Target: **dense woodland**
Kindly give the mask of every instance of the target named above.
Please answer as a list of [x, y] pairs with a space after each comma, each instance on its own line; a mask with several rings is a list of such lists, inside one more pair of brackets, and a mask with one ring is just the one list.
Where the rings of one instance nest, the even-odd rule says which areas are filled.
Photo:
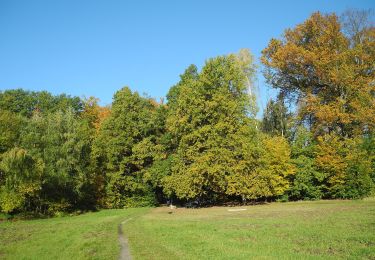
[[149, 97], [142, 96], [126, 87], [116, 92], [110, 106], [102, 107], [95, 97], [83, 99], [66, 95], [54, 96], [47, 92], [33, 92], [20, 89], [0, 91], [0, 208], [2, 212], [14, 214], [25, 212], [38, 215], [52, 215], [79, 210], [149, 206], [170, 202], [191, 206], [201, 206], [225, 203], [247, 203], [276, 200], [352, 199], [373, 195], [375, 190], [375, 78], [374, 72], [375, 50], [375, 29], [366, 11], [348, 11], [342, 15], [314, 13], [305, 22], [285, 31], [281, 38], [271, 39], [262, 54], [263, 71], [269, 85], [277, 91], [277, 96], [268, 102], [262, 121], [256, 118], [258, 110], [253, 82], [258, 68], [251, 53], [244, 48], [238, 53], [208, 59], [201, 69], [191, 64], [182, 75], [178, 83], [170, 88], [166, 102], [159, 102]]

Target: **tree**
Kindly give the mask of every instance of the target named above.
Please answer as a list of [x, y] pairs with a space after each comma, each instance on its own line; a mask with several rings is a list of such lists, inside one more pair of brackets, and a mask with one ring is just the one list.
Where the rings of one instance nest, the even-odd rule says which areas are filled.
[[229, 194], [233, 194], [240, 195], [245, 202], [248, 199], [252, 200], [282, 197], [281, 196], [289, 189], [290, 181], [289, 182], [290, 176], [294, 174], [294, 167], [290, 158], [290, 148], [285, 138], [276, 136], [274, 138], [267, 135], [259, 136], [259, 141], [255, 147], [254, 143], [250, 146], [247, 145], [247, 152], [249, 153], [248, 160], [250, 163], [245, 169], [240, 163], [233, 167], [236, 169], [242, 169], [231, 176], [228, 186]]
[[292, 147], [291, 154], [292, 160], [295, 166], [296, 171], [294, 176], [289, 194], [291, 199], [304, 199], [311, 200], [323, 198], [325, 186], [324, 182], [325, 178], [325, 174], [319, 171], [318, 170], [315, 162], [316, 156], [316, 144], [311, 133], [304, 126], [299, 126], [292, 142], [291, 149]]
[[180, 74], [180, 79], [179, 83], [175, 85], [170, 88], [167, 95], [168, 105], [169, 106], [172, 111], [178, 100], [181, 89], [184, 85], [189, 84], [190, 81], [193, 81], [198, 79], [198, 70], [196, 66], [197, 65], [191, 64], [185, 71], [181, 76]]
[[22, 136], [21, 145], [26, 148], [32, 157], [42, 161], [44, 165], [40, 200], [38, 206], [43, 213], [54, 214], [60, 211], [65, 211], [75, 209], [91, 209], [95, 207], [96, 199], [94, 177], [90, 167], [91, 154], [92, 130], [86, 121], [79, 120], [72, 109], [65, 112], [60, 111], [43, 116], [41, 113], [35, 113], [24, 130]]
[[87, 121], [91, 127], [96, 129], [96, 132], [98, 132], [104, 120], [109, 116], [111, 111], [110, 107], [106, 106], [107, 107], [103, 107], [98, 104], [99, 103], [99, 99], [94, 97], [90, 97], [83, 100], [83, 110], [81, 114], [82, 119]]
[[9, 111], [15, 113], [20, 114], [23, 116], [31, 116], [32, 113], [35, 106], [35, 102], [30, 92], [20, 89], [17, 89], [13, 90], [7, 90], [3, 92], [0, 92], [0, 109], [3, 110]]
[[0, 123], [1, 121], [0, 128], [0, 155], [5, 152], [13, 148], [14, 147], [19, 145], [21, 129], [25, 124], [25, 119], [21, 116], [17, 114], [10, 112], [6, 110], [0, 110]]
[[350, 137], [373, 131], [375, 109], [374, 96], [375, 86], [373, 82], [374, 74], [373, 61], [375, 57], [373, 36], [375, 32], [375, 27], [365, 28], [361, 31], [361, 42], [353, 46], [350, 43], [350, 39], [343, 33], [341, 24], [335, 14], [323, 15], [315, 12], [308, 20], [292, 29], [286, 30], [282, 39], [272, 39], [267, 47], [262, 51], [262, 61], [266, 68], [265, 74], [268, 83], [275, 88], [279, 89], [282, 95], [292, 100], [296, 98], [298, 102], [300, 120], [311, 122], [311, 128], [315, 135], [322, 135], [333, 132], [344, 137]]
[[0, 109], [9, 111], [15, 113], [19, 114], [26, 117], [31, 117], [35, 111], [45, 114], [51, 113], [59, 111], [65, 111], [71, 108], [76, 115], [82, 111], [82, 101], [77, 97], [72, 97], [68, 95], [64, 94], [54, 96], [50, 93], [46, 91], [36, 92], [32, 92], [19, 89], [13, 90], [7, 90], [3, 92], [0, 92]]
[[0, 166], [1, 171], [4, 173], [3, 181], [0, 181], [0, 208], [2, 211], [7, 213], [17, 211], [33, 210], [32, 205], [33, 199], [39, 196], [39, 192], [41, 188], [41, 176], [43, 173], [43, 164], [40, 160], [36, 160], [24, 149], [16, 147], [3, 154]]
[[363, 144], [361, 139], [343, 139], [336, 135], [331, 134], [319, 137], [318, 140], [316, 164], [318, 168], [325, 176], [325, 183], [326, 189], [325, 196], [328, 198], [360, 198], [369, 195], [373, 188], [374, 184], [371, 178], [371, 158], [366, 157], [366, 153], [362, 148]]
[[290, 182], [291, 176], [295, 175], [295, 168], [292, 162], [290, 157], [291, 153], [290, 147], [286, 139], [282, 137], [276, 137], [270, 138], [264, 137], [262, 144], [265, 150], [263, 157], [263, 166], [260, 171], [260, 175], [267, 176], [269, 189], [271, 193], [271, 196], [276, 197], [283, 195], [290, 187]]
[[276, 102], [271, 99], [268, 103], [265, 111], [264, 112], [262, 123], [262, 128], [263, 132], [273, 135], [286, 136], [288, 135], [288, 126], [290, 123], [290, 117], [282, 99], [278, 99]]
[[375, 138], [373, 134], [372, 134], [365, 136], [363, 139], [361, 150], [363, 150], [365, 153], [365, 158], [368, 158], [369, 162], [370, 160], [371, 168], [371, 178], [374, 184], [375, 184]]
[[151, 205], [155, 204], [155, 196], [151, 187], [144, 179], [145, 170], [152, 166], [153, 162], [159, 155], [162, 149], [157, 143], [160, 125], [157, 119], [158, 104], [150, 99], [139, 96], [138, 92], [132, 93], [130, 89], [126, 87], [117, 92], [114, 97], [111, 114], [103, 123], [95, 142], [93, 153], [97, 171], [104, 173], [106, 181], [106, 198], [105, 202], [107, 207], [126, 207]]
[[167, 128], [176, 142], [176, 150], [173, 156], [171, 175], [164, 178], [164, 189], [167, 194], [175, 194], [178, 198], [187, 200], [191, 199], [200, 200], [218, 200], [234, 192], [228, 190], [228, 178], [235, 173], [237, 164], [244, 164], [243, 168], [249, 169], [251, 161], [245, 145], [251, 142], [252, 132], [255, 128], [251, 116], [255, 115], [248, 91], [248, 79], [253, 77], [253, 71], [248, 70], [252, 65], [240, 60], [239, 56], [231, 54], [227, 56], [222, 56], [208, 60], [200, 73], [196, 76], [195, 69], [193, 75], [188, 68], [178, 85], [178, 93], [175, 97], [167, 118]]
[[291, 192], [295, 197], [318, 198], [347, 198], [362, 197], [369, 193], [373, 184], [371, 177], [371, 162], [365, 154], [369, 155], [368, 150], [363, 148], [363, 141], [373, 134], [375, 123], [375, 104], [374, 99], [375, 87], [373, 83], [374, 75], [373, 61], [375, 57], [374, 38], [375, 28], [368, 20], [368, 12], [348, 11], [342, 17], [341, 22], [335, 14], [323, 15], [319, 13], [315, 13], [303, 23], [292, 29], [286, 30], [282, 39], [272, 39], [267, 47], [262, 51], [262, 61], [266, 68], [265, 75], [269, 84], [280, 91], [280, 95], [296, 102], [297, 115], [297, 124], [306, 126], [312, 133], [312, 143], [317, 143], [314, 155], [306, 155], [304, 149], [295, 149], [294, 161], [297, 167], [297, 172]]
[[370, 10], [364, 10], [348, 9], [341, 15], [340, 19], [343, 29], [343, 31], [351, 41], [352, 46], [355, 46], [359, 44], [362, 44], [366, 37], [367, 30], [371, 29], [374, 25], [370, 18], [373, 14], [373, 10], [369, 9]]

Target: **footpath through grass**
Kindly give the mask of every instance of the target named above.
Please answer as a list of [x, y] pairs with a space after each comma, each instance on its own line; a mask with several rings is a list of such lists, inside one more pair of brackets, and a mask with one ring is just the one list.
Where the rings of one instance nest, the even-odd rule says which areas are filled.
[[230, 212], [228, 207], [216, 207], [200, 209], [187, 209], [179, 208], [173, 211], [168, 208], [109, 210], [72, 217], [10, 222], [0, 222], [0, 259], [118, 259], [119, 249], [117, 227], [124, 219], [133, 218], [123, 226], [124, 233], [129, 239], [131, 252], [134, 259], [260, 259], [274, 259], [375, 259], [375, 198], [361, 201], [329, 201], [278, 203], [244, 207], [247, 211]]
[[329, 201], [307, 202], [276, 203], [264, 205], [244, 207], [247, 211], [231, 212], [227, 211], [234, 208], [218, 207], [199, 209], [175, 209], [172, 214], [168, 208], [156, 208], [124, 226], [124, 233], [128, 235], [130, 242], [130, 250], [135, 259], [265, 259], [335, 259], [339, 258], [362, 259], [375, 259], [375, 199], [359, 201]]
[[94, 259], [118, 259], [120, 250], [117, 231], [118, 225], [122, 221], [130, 217], [136, 218], [138, 215], [143, 214], [150, 209], [142, 209], [106, 210], [94, 213], [89, 213], [77, 216], [23, 221], [5, 222], [0, 222], [0, 259]]

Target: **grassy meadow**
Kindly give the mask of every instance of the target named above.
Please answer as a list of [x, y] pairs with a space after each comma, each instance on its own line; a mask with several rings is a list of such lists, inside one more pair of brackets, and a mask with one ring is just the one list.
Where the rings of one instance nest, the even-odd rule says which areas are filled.
[[145, 213], [148, 209], [142, 208], [139, 209], [105, 210], [98, 212], [85, 214], [77, 216], [21, 221], [14, 221], [0, 222], [0, 259], [94, 259], [117, 259], [119, 255], [120, 249], [118, 242], [118, 224], [127, 218], [134, 217]]
[[231, 212], [227, 210], [234, 208], [217, 207], [198, 209], [178, 209], [169, 215], [170, 210], [166, 208], [156, 208], [125, 226], [123, 231], [129, 236], [131, 252], [135, 259], [263, 259], [335, 259], [339, 258], [364, 259], [375, 259], [375, 200], [365, 200], [363, 201], [328, 201], [306, 202], [276, 203], [271, 204], [245, 207], [247, 211]]
[[216, 207], [197, 209], [178, 208], [174, 210], [164, 207], [150, 209], [146, 208], [138, 209], [108, 210], [71, 217], [20, 221], [0, 221], [0, 259], [118, 259], [119, 249], [117, 227], [123, 220], [133, 218], [123, 226], [124, 233], [128, 238], [133, 259], [258, 259], [268, 258], [295, 259], [335, 259], [339, 258], [362, 259], [375, 259], [375, 199], [352, 201], [328, 201], [275, 203], [243, 207], [246, 211], [227, 211], [238, 208], [226, 207]]

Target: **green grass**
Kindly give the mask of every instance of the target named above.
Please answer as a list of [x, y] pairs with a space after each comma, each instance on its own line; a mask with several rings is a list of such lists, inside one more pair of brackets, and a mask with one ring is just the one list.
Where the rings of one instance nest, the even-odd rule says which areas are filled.
[[120, 246], [119, 248], [117, 228], [119, 223], [125, 219], [143, 214], [150, 209], [127, 209], [123, 210], [105, 210], [94, 213], [89, 213], [77, 216], [23, 221], [10, 221], [0, 222], [0, 259], [95, 259], [118, 259]]
[[216, 207], [200, 209], [187, 209], [179, 208], [173, 211], [168, 208], [114, 210], [104, 210], [100, 212], [84, 214], [79, 216], [23, 221], [0, 221], [0, 259], [118, 259], [119, 252], [117, 225], [125, 219], [133, 218], [124, 225], [124, 232], [129, 238], [131, 252], [134, 259], [273, 259], [375, 259], [375, 199], [354, 201], [330, 201], [275, 203], [244, 207], [247, 211], [229, 212], [227, 207]]
[[246, 207], [247, 211], [235, 212], [228, 212], [229, 208], [221, 207], [216, 207], [204, 209], [177, 209], [171, 214], [169, 208], [156, 208], [124, 226], [124, 232], [129, 236], [131, 252], [135, 259], [262, 259], [266, 258], [291, 259], [335, 259], [339, 258], [362, 259], [375, 259], [375, 199], [359, 201], [330, 201], [279, 203]]

